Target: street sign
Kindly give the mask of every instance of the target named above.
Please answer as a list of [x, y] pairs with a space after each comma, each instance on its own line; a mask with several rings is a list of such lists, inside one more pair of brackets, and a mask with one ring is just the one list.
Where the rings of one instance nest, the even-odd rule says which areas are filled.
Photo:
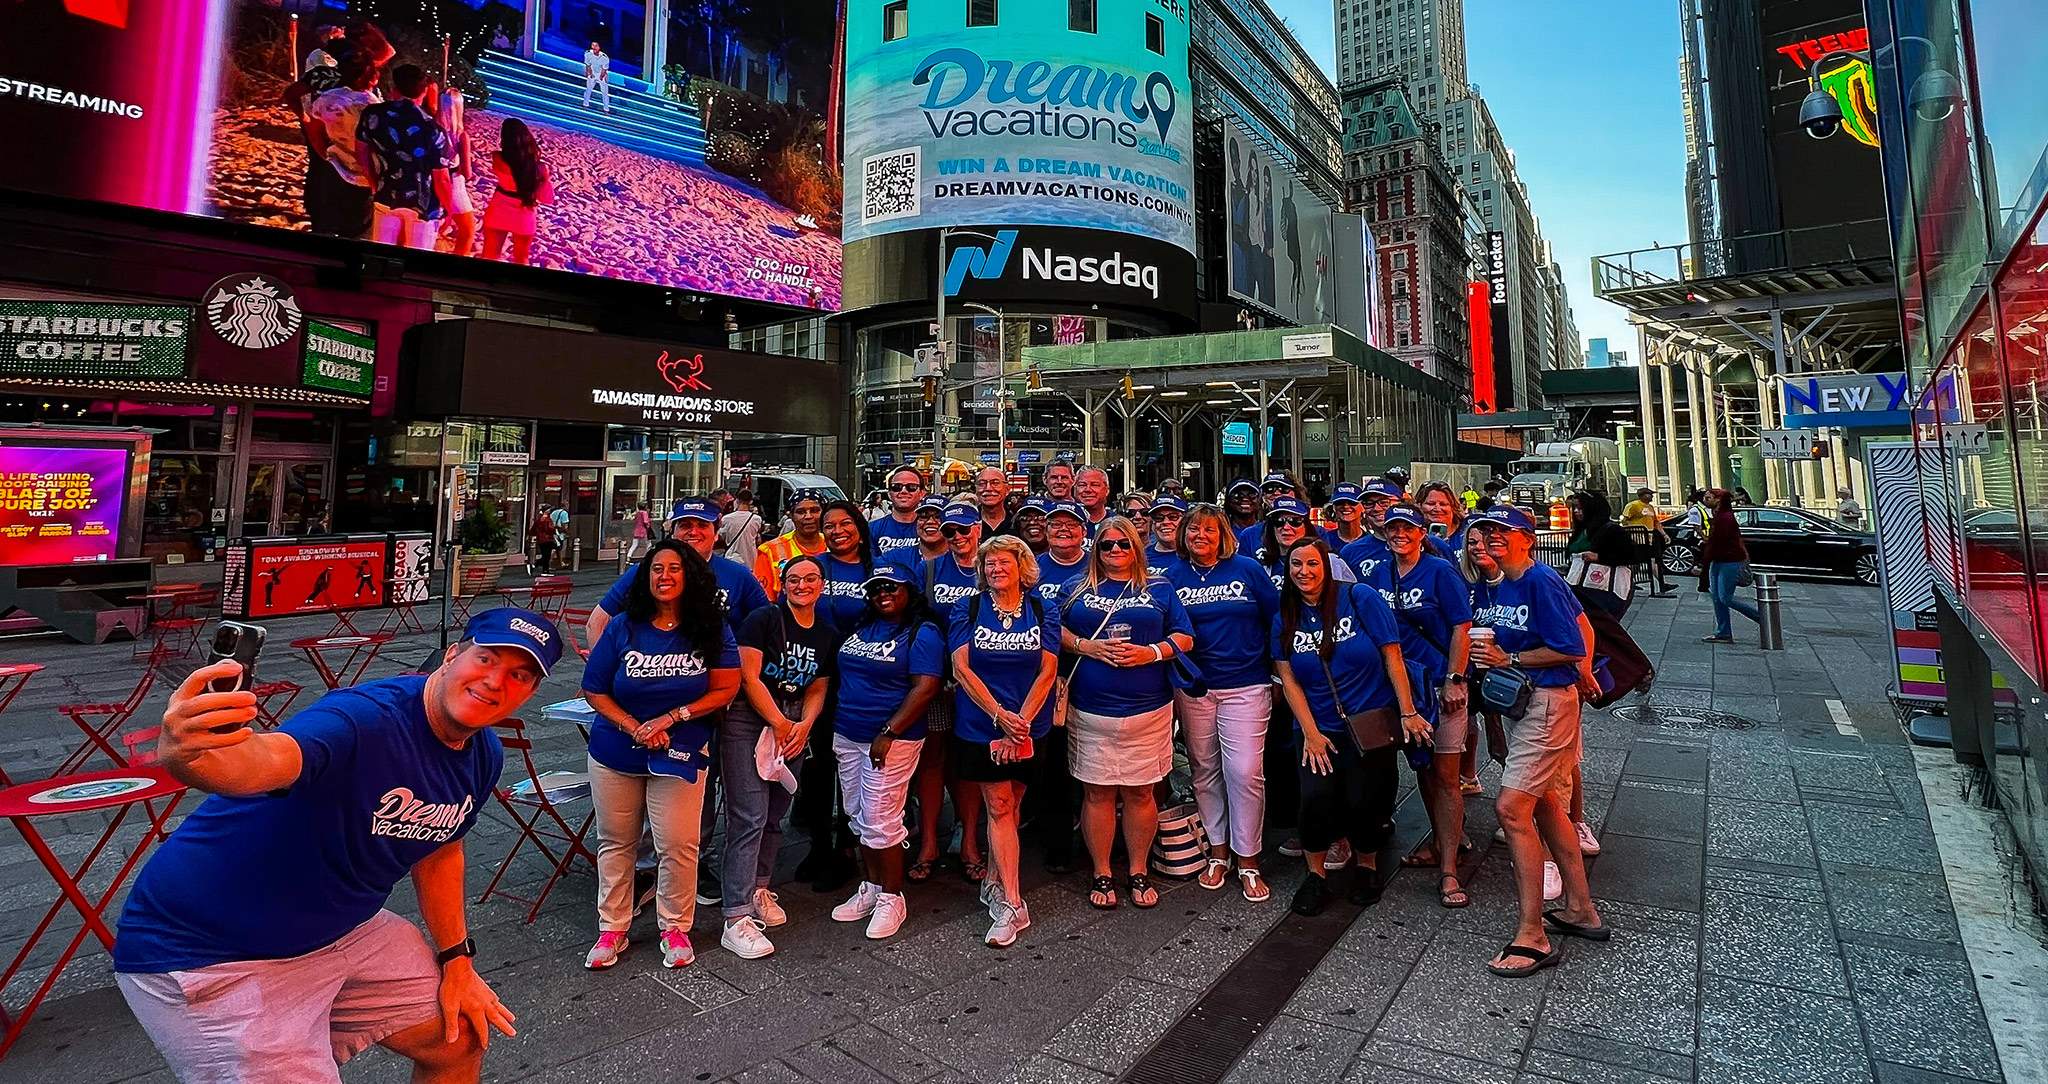
[[951, 342], [947, 340], [919, 345], [914, 352], [916, 377], [920, 379], [941, 377], [950, 360]]
[[1986, 424], [1979, 423], [1943, 424], [1941, 431], [1943, 442], [1950, 455], [1958, 458], [1983, 456], [1989, 453], [1989, 430]]
[[980, 462], [984, 464], [996, 464], [1000, 462], [1000, 458], [999, 453], [992, 451], [981, 451], [978, 457]]
[[1760, 450], [1763, 458], [1769, 460], [1807, 460], [1811, 458], [1813, 435], [1809, 430], [1776, 429], [1760, 431]]
[[1042, 452], [1034, 449], [1026, 449], [1018, 452], [1017, 460], [1019, 464], [1034, 465], [1042, 462]]

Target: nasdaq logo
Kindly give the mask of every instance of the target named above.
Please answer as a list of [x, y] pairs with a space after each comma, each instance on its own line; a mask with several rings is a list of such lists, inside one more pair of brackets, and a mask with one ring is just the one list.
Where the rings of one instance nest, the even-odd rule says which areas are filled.
[[[1120, 250], [1106, 256], [1080, 255], [1057, 251], [1051, 246], [1023, 246], [1018, 259], [1017, 276], [1022, 281], [1054, 282], [1069, 285], [1107, 285], [1147, 291], [1154, 300], [1160, 298], [1160, 266], [1124, 258]], [[943, 285], [947, 296], [957, 295], [968, 278], [997, 281], [1007, 274], [1017, 245], [1018, 230], [999, 230], [986, 248], [967, 246], [955, 249], [948, 262]]]

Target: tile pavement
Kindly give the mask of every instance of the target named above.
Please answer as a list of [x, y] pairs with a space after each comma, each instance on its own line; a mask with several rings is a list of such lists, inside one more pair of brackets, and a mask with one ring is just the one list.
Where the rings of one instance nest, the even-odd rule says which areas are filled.
[[[1661, 668], [1658, 702], [1730, 712], [1756, 722], [1752, 729], [1703, 731], [1640, 725], [1589, 712], [1585, 776], [1588, 810], [1606, 845], [1591, 878], [1616, 935], [1608, 944], [1569, 943], [1564, 966], [1516, 983], [1487, 976], [1480, 966], [1511, 930], [1510, 872], [1486, 802], [1472, 806], [1471, 909], [1443, 911], [1426, 876], [1397, 875], [1383, 901], [1356, 921], [1229, 1072], [1229, 1080], [1703, 1082], [2004, 1080], [1961, 944], [1913, 762], [1884, 703], [1885, 640], [1869, 623], [1875, 592], [1842, 584], [1788, 583], [1785, 653], [1696, 643], [1709, 621], [1702, 596], [1642, 600], [1630, 627]], [[640, 945], [617, 970], [593, 975], [579, 966], [591, 929], [588, 875], [571, 877], [529, 926], [520, 907], [495, 901], [471, 909], [485, 973], [520, 1016], [520, 1037], [493, 1044], [489, 1080], [578, 1081], [622, 1077], [708, 1081], [1094, 1081], [1116, 1079], [1199, 1000], [1227, 1011], [1232, 996], [1215, 979], [1273, 928], [1300, 871], [1274, 855], [1275, 901], [1264, 905], [1178, 883], [1152, 912], [1090, 910], [1076, 878], [1048, 879], [1026, 860], [1035, 925], [1009, 950], [987, 949], [970, 887], [949, 873], [914, 891], [911, 924], [890, 943], [869, 943], [823, 914], [836, 899], [789, 884], [776, 956], [743, 962], [716, 948], [716, 918], [705, 909], [696, 966], [664, 973]], [[169, 1077], [111, 987], [103, 953], [90, 952], [73, 967], [0, 1073], [4, 1081], [159, 1082]], [[62, 758], [75, 736], [54, 705], [115, 695], [131, 673], [125, 645], [90, 648], [24, 639], [0, 654], [50, 666], [0, 721], [0, 764], [24, 778]], [[39, 869], [10, 832], [0, 839], [0, 947], [19, 944], [50, 895]], [[472, 892], [510, 843], [509, 826], [493, 813], [470, 838]], [[402, 1066], [374, 1051], [345, 1068], [348, 1081], [401, 1079]], [[430, 656], [433, 643], [413, 635], [371, 671], [379, 677]], [[542, 735], [542, 766], [581, 761], [574, 732]], [[273, 650], [264, 675], [312, 683], [308, 666]], [[53, 834], [59, 853], [77, 854], [90, 840], [88, 823]], [[1404, 786], [1403, 844], [1413, 844], [1423, 819]], [[278, 641], [325, 630], [304, 618], [272, 630]], [[548, 694], [568, 696], [578, 674], [573, 663], [549, 683]], [[577, 598], [594, 597], [609, 577], [586, 571]], [[1854, 733], [1838, 729], [1825, 701], [1840, 701]], [[516, 874], [528, 888], [542, 873], [536, 865]]]

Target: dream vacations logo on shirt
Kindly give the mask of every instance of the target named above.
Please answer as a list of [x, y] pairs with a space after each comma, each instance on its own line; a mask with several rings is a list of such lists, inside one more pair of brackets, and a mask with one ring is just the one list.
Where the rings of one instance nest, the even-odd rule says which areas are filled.
[[461, 802], [435, 803], [419, 799], [409, 787], [399, 786], [384, 792], [371, 816], [371, 836], [441, 843], [453, 838], [473, 809], [473, 798], [465, 795]]
[[[1316, 630], [1297, 629], [1294, 633], [1292, 648], [1295, 654], [1319, 652], [1320, 637]], [[1353, 617], [1345, 616], [1336, 623], [1335, 643], [1342, 643], [1354, 637], [1355, 631]]]
[[1473, 624], [1486, 627], [1507, 628], [1519, 631], [1528, 631], [1529, 608], [1526, 604], [1512, 607], [1496, 604], [1479, 608], [1475, 613]]
[[1015, 652], [1043, 650], [1042, 628], [1036, 626], [1017, 631], [1005, 631], [977, 625], [972, 634], [973, 646], [984, 651]]
[[1185, 587], [1178, 589], [1177, 594], [1183, 606], [1188, 607], [1226, 601], [1242, 601], [1248, 597], [1248, 587], [1242, 580], [1222, 584], [1206, 585], [1195, 587]]
[[896, 663], [899, 640], [894, 638], [878, 643], [866, 640], [856, 635], [844, 642], [841, 648], [842, 655], [890, 664]]
[[628, 650], [621, 656], [627, 678], [659, 679], [703, 675], [708, 670], [703, 657], [697, 652], [647, 653], [636, 650]]

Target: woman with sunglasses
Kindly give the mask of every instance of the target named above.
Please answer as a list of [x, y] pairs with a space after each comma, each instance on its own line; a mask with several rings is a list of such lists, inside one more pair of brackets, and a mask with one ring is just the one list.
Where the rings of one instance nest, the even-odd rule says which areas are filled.
[[652, 826], [657, 864], [655, 894], [664, 967], [689, 965], [696, 957], [688, 935], [694, 919], [702, 812], [716, 715], [731, 702], [741, 682], [736, 640], [717, 602], [715, 581], [703, 557], [682, 542], [669, 538], [656, 543], [640, 563], [621, 618], [609, 623], [587, 658], [581, 691], [598, 716], [588, 738], [588, 768], [597, 836], [599, 938], [586, 955], [587, 969], [610, 968], [626, 948], [634, 911], [634, 862], [644, 823]]
[[[978, 787], [961, 779], [951, 760], [950, 750], [955, 700], [949, 679], [933, 702], [927, 717], [928, 732], [936, 737], [919, 761], [914, 784], [918, 807], [919, 851], [907, 874], [912, 883], [928, 882], [943, 857], [940, 827], [945, 799], [950, 792], [961, 833], [961, 869], [966, 880], [979, 883], [987, 874], [980, 839], [981, 793]], [[920, 582], [943, 634], [956, 605], [979, 591], [978, 560], [981, 539], [986, 526], [982, 512], [970, 503], [955, 503], [947, 508], [940, 528], [946, 551], [922, 565]]]
[[764, 729], [772, 731], [778, 754], [792, 773], [810, 776], [804, 785], [832, 784], [805, 771], [808, 746], [823, 709], [842, 634], [822, 613], [819, 604], [826, 582], [822, 559], [799, 555], [782, 566], [782, 601], [755, 612], [743, 622], [737, 638], [742, 690], [720, 724], [720, 750], [726, 831], [722, 861], [722, 885], [731, 887], [725, 896], [722, 947], [750, 960], [776, 951], [764, 931], [785, 924], [787, 917], [769, 886], [782, 842], [782, 819], [792, 803], [792, 791], [779, 783], [760, 778], [756, 752]]
[[893, 936], [908, 915], [904, 893], [904, 807], [926, 734], [926, 710], [939, 691], [944, 667], [944, 636], [925, 600], [900, 565], [882, 565], [864, 585], [867, 604], [857, 624], [838, 649], [839, 690], [833, 746], [846, 811], [861, 848], [863, 878], [852, 897], [832, 910], [832, 918], [843, 923], [869, 919], [865, 935], [874, 940]]
[[1151, 503], [1149, 495], [1141, 492], [1126, 493], [1118, 499], [1125, 518], [1130, 519], [1139, 532], [1143, 543], [1149, 545], [1151, 541], [1150, 509]]
[[[1396, 761], [1402, 742], [1422, 742], [1430, 739], [1429, 723], [1416, 711], [1393, 613], [1377, 591], [1365, 585], [1335, 582], [1327, 543], [1318, 538], [1298, 541], [1288, 553], [1288, 570], [1270, 646], [1285, 698], [1293, 711], [1301, 744], [1299, 831], [1308, 873], [1290, 905], [1299, 915], [1319, 914], [1331, 897], [1324, 860], [1327, 849], [1340, 838], [1351, 841], [1358, 865], [1350, 895], [1352, 902], [1368, 906], [1377, 901], [1382, 886], [1376, 868], [1377, 853], [1389, 835], [1398, 783]], [[1361, 753], [1347, 725], [1346, 714], [1395, 710], [1401, 741]]]
[[979, 787], [988, 819], [989, 845], [995, 868], [979, 887], [993, 923], [984, 940], [997, 947], [1010, 945], [1031, 922], [1020, 882], [1020, 813], [1026, 785], [1038, 768], [1037, 743], [1051, 731], [1052, 696], [1060, 646], [1056, 610], [1036, 597], [1037, 565], [1026, 544], [1014, 536], [998, 536], [983, 544], [978, 563], [980, 591], [957, 604], [950, 618], [948, 642], [957, 688], [952, 761], [963, 779]]
[[[1281, 495], [1271, 502], [1265, 517], [1263, 536], [1254, 557], [1267, 569], [1276, 589], [1285, 581], [1287, 573], [1286, 555], [1295, 543], [1315, 534], [1307, 504], [1296, 498]], [[1329, 563], [1332, 577], [1339, 582], [1355, 582], [1357, 578], [1350, 565], [1333, 553]]]
[[1204, 675], [1200, 688], [1175, 690], [1174, 697], [1186, 741], [1198, 807], [1213, 844], [1197, 882], [1206, 890], [1221, 890], [1228, 881], [1233, 855], [1245, 899], [1261, 903], [1272, 895], [1260, 867], [1267, 796], [1264, 760], [1273, 702], [1268, 643], [1279, 595], [1264, 567], [1238, 551], [1224, 511], [1212, 504], [1197, 504], [1179, 523], [1179, 562], [1165, 573], [1189, 618], [1195, 641], [1190, 656]]
[[1147, 876], [1150, 849], [1157, 827], [1156, 785], [1172, 767], [1172, 687], [1169, 658], [1193, 647], [1192, 627], [1172, 587], [1148, 576], [1142, 537], [1129, 519], [1113, 515], [1099, 524], [1086, 574], [1071, 587], [1062, 605], [1063, 648], [1076, 656], [1068, 697], [1069, 758], [1073, 776], [1083, 784], [1082, 834], [1094, 868], [1089, 902], [1100, 910], [1117, 907], [1119, 900], [1110, 865], [1121, 802], [1130, 899], [1137, 908], [1157, 907], [1160, 895]]
[[1427, 765], [1416, 768], [1417, 781], [1431, 816], [1433, 838], [1401, 861], [1405, 867], [1438, 869], [1440, 905], [1446, 908], [1465, 908], [1471, 901], [1457, 878], [1457, 861], [1464, 844], [1464, 796], [1459, 785], [1459, 763], [1469, 743], [1467, 669], [1472, 617], [1469, 587], [1454, 565], [1429, 550], [1426, 514], [1413, 503], [1402, 502], [1385, 511], [1382, 529], [1393, 557], [1364, 581], [1378, 590], [1393, 611], [1401, 634], [1403, 656], [1411, 666], [1416, 704], [1433, 728], [1433, 754]]
[[817, 604], [831, 625], [841, 628], [851, 627], [867, 604], [861, 587], [872, 573], [874, 564], [869, 525], [852, 500], [829, 501], [822, 512], [821, 529], [827, 551], [819, 559], [825, 575], [824, 593]]
[[[1259, 507], [1262, 518], [1254, 520], [1238, 532], [1238, 551], [1256, 556], [1265, 543], [1265, 524], [1262, 516], [1269, 514], [1275, 502], [1289, 497], [1306, 505], [1306, 495], [1299, 484], [1290, 473], [1283, 471], [1272, 471], [1265, 476], [1259, 488]], [[1278, 560], [1281, 555], [1273, 554], [1270, 560]]]
[[1166, 576], [1183, 562], [1178, 547], [1179, 533], [1188, 507], [1185, 501], [1170, 494], [1162, 493], [1151, 502], [1149, 512], [1151, 524], [1150, 545], [1146, 552], [1148, 568], [1156, 575]]

